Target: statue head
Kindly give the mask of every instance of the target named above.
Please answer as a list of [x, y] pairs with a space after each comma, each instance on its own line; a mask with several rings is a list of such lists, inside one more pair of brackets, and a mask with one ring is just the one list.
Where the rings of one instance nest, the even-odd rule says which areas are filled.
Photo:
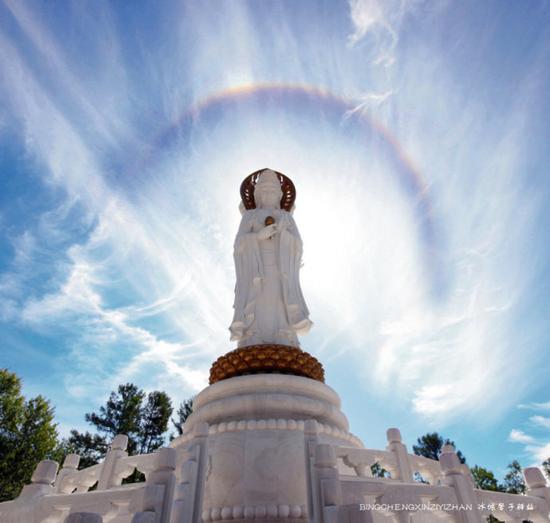
[[[292, 213], [294, 209], [294, 204], [296, 196], [296, 191], [292, 180], [282, 173], [268, 169], [261, 169], [252, 173], [245, 178], [241, 184], [240, 189], [241, 202], [239, 206], [241, 214], [248, 210], [259, 208], [281, 209]], [[277, 197], [269, 195], [267, 202], [261, 193], [271, 193], [277, 191]], [[259, 188], [256, 193], [256, 184]]]
[[260, 175], [254, 187], [254, 197], [257, 207], [275, 209], [281, 208], [281, 201], [283, 194], [281, 187], [281, 183], [277, 174], [273, 171], [269, 169], [265, 169]]

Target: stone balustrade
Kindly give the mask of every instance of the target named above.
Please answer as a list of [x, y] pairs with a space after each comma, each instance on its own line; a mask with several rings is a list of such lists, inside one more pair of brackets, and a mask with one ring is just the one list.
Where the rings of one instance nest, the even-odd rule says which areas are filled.
[[[31, 484], [24, 487], [19, 497], [12, 501], [0, 503], [0, 519], [2, 523], [80, 522], [85, 523], [89, 522], [168, 523], [171, 510], [172, 496], [176, 480], [176, 450], [171, 448], [162, 448], [154, 453], [129, 457], [126, 452], [127, 436], [119, 435], [113, 441], [102, 463], [78, 471], [79, 455], [71, 454], [66, 457], [58, 474], [56, 461], [46, 460], [39, 463], [32, 477]], [[145, 482], [121, 485], [123, 479], [132, 474], [136, 468], [147, 476]]]
[[[59, 473], [57, 462], [47, 460], [38, 464], [30, 485], [25, 486], [17, 500], [0, 504], [0, 522], [5, 523], [110, 523], [200, 523], [253, 520], [264, 522], [269, 520], [308, 521], [312, 523], [374, 523], [379, 521], [403, 523], [412, 521], [482, 523], [491, 515], [502, 521], [519, 522], [527, 520], [537, 523], [550, 520], [550, 490], [539, 468], [526, 468], [524, 472], [527, 489], [525, 496], [476, 489], [468, 467], [461, 464], [452, 445], [444, 445], [439, 462], [408, 453], [398, 428], [387, 430], [387, 448], [382, 450], [360, 448], [355, 437], [348, 446], [327, 442], [326, 434], [330, 432], [343, 444], [347, 441], [345, 433], [313, 420], [268, 419], [212, 425], [198, 421], [185, 436], [185, 441], [147, 455], [127, 456], [127, 437], [121, 435], [114, 439], [102, 463], [79, 470], [79, 455], [68, 454]], [[204, 486], [210, 465], [207, 458], [208, 440], [218, 434], [242, 431], [302, 431], [304, 440], [305, 468], [308, 496], [307, 505], [264, 504], [203, 507]], [[123, 480], [136, 469], [145, 475], [145, 482], [122, 485]], [[389, 476], [373, 477], [371, 467], [376, 464], [389, 472]], [[426, 482], [415, 481], [415, 473], [419, 473]]]
[[416, 472], [428, 483], [434, 485], [438, 484], [442, 481], [443, 475], [440, 462], [421, 456], [408, 453], [406, 446], [402, 443], [400, 430], [392, 428], [387, 431], [388, 446], [385, 450], [344, 447], [337, 447], [337, 458], [352, 472], [359, 477], [372, 477], [371, 467], [376, 464], [389, 473], [388, 479], [407, 481], [414, 481]]
[[[541, 522], [550, 520], [550, 490], [542, 473], [538, 468], [526, 468], [524, 472], [528, 489], [525, 495], [520, 495], [476, 489], [468, 467], [461, 463], [452, 445], [444, 445], [439, 461], [408, 454], [398, 429], [388, 429], [388, 445], [385, 451], [328, 445], [318, 442], [314, 424], [309, 431], [310, 450], [307, 454], [308, 468], [313, 476], [310, 482], [310, 512], [315, 523], [386, 522], [404, 523], [412, 520], [441, 522], [482, 523], [491, 515], [499, 520], [519, 522], [526, 521]], [[391, 473], [391, 477], [373, 477], [370, 468], [376, 463]], [[424, 482], [415, 481], [415, 473], [421, 474]], [[348, 469], [342, 474], [339, 461]]]

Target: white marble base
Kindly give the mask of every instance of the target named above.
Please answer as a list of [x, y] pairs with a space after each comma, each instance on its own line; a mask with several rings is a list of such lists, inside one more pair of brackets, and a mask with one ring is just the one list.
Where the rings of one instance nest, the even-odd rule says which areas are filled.
[[307, 419], [318, 422], [320, 442], [362, 448], [360, 440], [348, 432], [348, 421], [340, 409], [340, 398], [329, 386], [317, 381], [297, 376], [277, 374], [258, 374], [232, 378], [215, 383], [201, 392], [194, 401], [194, 411], [185, 424], [183, 436], [172, 443], [175, 448], [186, 443], [197, 423], [206, 422], [210, 428], [206, 452], [207, 458], [202, 514], [203, 521], [239, 520], [252, 519], [259, 521], [278, 519], [302, 521], [308, 517], [306, 458], [306, 449], [304, 429]]

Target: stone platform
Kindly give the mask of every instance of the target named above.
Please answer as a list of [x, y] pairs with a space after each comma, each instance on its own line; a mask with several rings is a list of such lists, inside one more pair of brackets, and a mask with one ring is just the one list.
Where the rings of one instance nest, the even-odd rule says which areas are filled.
[[[452, 445], [444, 445], [439, 461], [408, 453], [398, 428], [388, 428], [386, 449], [367, 449], [349, 432], [347, 419], [340, 409], [340, 398], [330, 387], [316, 380], [291, 375], [257, 374], [226, 379], [204, 389], [195, 400], [193, 413], [185, 423], [183, 435], [152, 454], [128, 456], [126, 452], [127, 437], [121, 434], [114, 439], [102, 463], [78, 470], [79, 455], [68, 455], [59, 473], [57, 462], [48, 460], [39, 463], [31, 481], [16, 500], [0, 503], [0, 523], [245, 523], [307, 523], [484, 523], [489, 515], [510, 523], [525, 521], [548, 522], [550, 510], [550, 489], [538, 467], [524, 469], [527, 493], [519, 495], [477, 489], [467, 466], [461, 464]], [[145, 475], [145, 482], [123, 485], [122, 480], [131, 475], [136, 468]], [[371, 474], [376, 469], [386, 471], [383, 477]], [[413, 480], [418, 474], [424, 479], [421, 483]]]
[[308, 517], [308, 490], [306, 470], [306, 440], [307, 424], [315, 420], [317, 428], [321, 428], [320, 442], [362, 448], [360, 440], [349, 433], [348, 421], [340, 409], [340, 399], [333, 389], [318, 381], [297, 376], [278, 374], [259, 374], [237, 377], [221, 381], [206, 388], [194, 399], [194, 412], [186, 422], [183, 436], [171, 444], [175, 449], [184, 444], [192, 436], [198, 424], [207, 423], [209, 427], [206, 471], [202, 504], [202, 521], [254, 519], [260, 521], [278, 518], [303, 520]]

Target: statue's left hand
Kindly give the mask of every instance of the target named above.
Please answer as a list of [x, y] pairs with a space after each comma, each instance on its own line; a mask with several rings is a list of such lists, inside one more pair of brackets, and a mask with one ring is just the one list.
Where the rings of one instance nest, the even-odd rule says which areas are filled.
[[277, 232], [278, 228], [276, 224], [272, 224], [272, 225], [267, 226], [262, 229], [257, 233], [260, 240], [265, 240], [273, 237]]

